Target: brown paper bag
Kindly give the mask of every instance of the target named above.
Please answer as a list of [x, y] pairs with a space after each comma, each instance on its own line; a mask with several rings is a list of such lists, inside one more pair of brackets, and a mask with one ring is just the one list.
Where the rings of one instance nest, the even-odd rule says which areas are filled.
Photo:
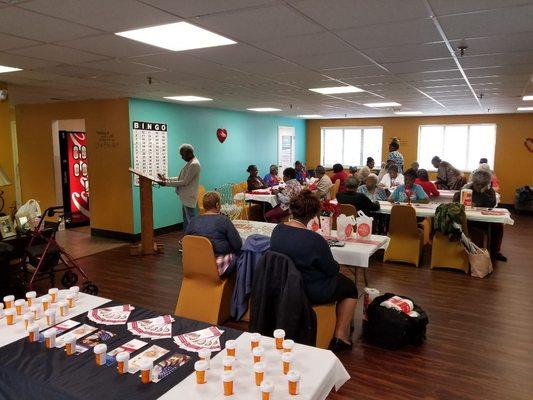
[[489, 251], [485, 249], [480, 248], [471, 241], [469, 240], [468, 246], [463, 242], [468, 255], [470, 266], [471, 276], [483, 278], [493, 272], [493, 268]]

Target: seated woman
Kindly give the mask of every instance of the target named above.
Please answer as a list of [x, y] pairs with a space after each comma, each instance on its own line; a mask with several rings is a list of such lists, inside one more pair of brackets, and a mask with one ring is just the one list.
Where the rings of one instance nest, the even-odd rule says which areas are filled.
[[355, 178], [350, 176], [346, 181], [346, 192], [337, 194], [337, 200], [339, 204], [350, 204], [354, 206], [357, 211], [362, 211], [367, 215], [372, 212], [380, 210], [380, 206], [379, 202], [370, 200], [366, 195], [358, 192], [358, 184]]
[[330, 178], [326, 173], [325, 169], [321, 164], [315, 168], [315, 173], [318, 180], [314, 184], [316, 192], [321, 200], [329, 199], [330, 195], [330, 191], [333, 184]]
[[376, 174], [370, 173], [367, 178], [364, 185], [360, 186], [357, 190], [357, 192], [366, 195], [371, 201], [375, 202], [380, 200], [385, 201], [387, 200], [387, 195], [384, 189], [378, 186], [377, 185], [378, 181], [378, 177]]
[[388, 188], [393, 188], [399, 185], [404, 184], [404, 175], [401, 174], [397, 165], [391, 164], [388, 168], [388, 172], [384, 175], [379, 184], [380, 186]]
[[210, 191], [205, 194], [202, 201], [205, 213], [195, 217], [190, 220], [185, 232], [186, 235], [193, 235], [202, 236], [208, 238], [212, 244], [216, 259], [218, 273], [221, 278], [224, 278], [231, 274], [235, 268], [237, 260], [237, 256], [242, 246], [242, 240], [236, 228], [228, 217], [220, 213], [221, 207], [220, 196], [218, 192]]
[[398, 185], [390, 196], [388, 200], [393, 203], [398, 202], [407, 202], [409, 201], [415, 203], [429, 203], [429, 198], [421, 186], [415, 183], [417, 175], [413, 169], [408, 169], [404, 174], [405, 184]]
[[437, 196], [441, 195], [434, 183], [429, 180], [428, 171], [424, 169], [418, 169], [417, 173], [417, 177], [414, 183], [420, 185], [428, 196]]
[[317, 196], [308, 190], [304, 190], [292, 198], [290, 205], [293, 219], [285, 224], [280, 224], [274, 228], [271, 238], [271, 250], [284, 254], [291, 258], [302, 275], [307, 296], [312, 305], [324, 304], [336, 302], [337, 316], [334, 336], [329, 347], [334, 351], [340, 351], [352, 348], [350, 329], [358, 297], [357, 288], [353, 281], [339, 272], [339, 265], [334, 259], [327, 241], [319, 234], [307, 229], [308, 222], [319, 214], [320, 208], [320, 202]]
[[366, 181], [366, 179], [369, 175], [371, 173], [371, 169], [367, 166], [363, 166], [359, 171], [358, 176], [356, 177], [358, 180], [358, 186], [360, 185], [364, 185]]
[[255, 190], [267, 188], [267, 186], [263, 180], [258, 176], [258, 169], [256, 165], [249, 165], [246, 171], [250, 174], [249, 175], [247, 182], [248, 186], [248, 191], [250, 192]]
[[305, 167], [300, 161], [296, 161], [295, 163], [295, 167], [294, 168], [296, 172], [296, 176], [295, 179], [303, 185], [305, 183], [308, 176], [307, 171]]
[[278, 169], [277, 165], [271, 165], [269, 170], [269, 174], [265, 175], [264, 179], [263, 180], [266, 186], [271, 187], [279, 185], [280, 181], [280, 179], [278, 176]]
[[278, 190], [275, 189], [271, 192], [276, 195], [280, 203], [277, 206], [270, 210], [265, 215], [266, 222], [279, 223], [286, 217], [290, 215], [289, 204], [292, 197], [300, 193], [302, 187], [296, 179], [296, 170], [290, 167], [283, 170], [283, 180], [286, 184], [285, 187]]
[[338, 179], [339, 181], [340, 179], [340, 184], [338, 192], [343, 194], [346, 190], [345, 182], [348, 177], [348, 175], [344, 170], [343, 166], [340, 164], [334, 164], [333, 166], [333, 170], [334, 174], [331, 176], [331, 180], [334, 185]]
[[349, 169], [349, 176], [357, 177], [358, 169], [356, 166], [350, 166]]

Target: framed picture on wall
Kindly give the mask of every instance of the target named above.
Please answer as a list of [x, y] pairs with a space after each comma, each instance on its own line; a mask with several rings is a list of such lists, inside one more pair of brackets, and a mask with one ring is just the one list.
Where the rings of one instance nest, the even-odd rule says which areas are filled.
[[12, 220], [10, 216], [1, 216], [0, 219], [0, 232], [2, 239], [10, 238], [11, 237], [16, 236], [16, 231]]

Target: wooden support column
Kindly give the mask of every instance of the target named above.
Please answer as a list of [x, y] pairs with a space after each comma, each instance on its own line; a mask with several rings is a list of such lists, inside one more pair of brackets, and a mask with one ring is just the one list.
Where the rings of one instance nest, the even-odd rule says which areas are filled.
[[141, 222], [141, 254], [146, 255], [155, 253], [153, 222], [153, 212], [152, 189], [152, 181], [145, 177], [139, 175], [140, 191], [140, 200]]

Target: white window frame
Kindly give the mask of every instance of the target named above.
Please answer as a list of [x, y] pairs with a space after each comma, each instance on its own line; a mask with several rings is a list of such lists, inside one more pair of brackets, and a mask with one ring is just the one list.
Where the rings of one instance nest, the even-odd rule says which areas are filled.
[[[470, 142], [469, 138], [471, 126], [494, 126], [495, 136], [495, 145], [496, 147], [497, 131], [497, 123], [459, 123], [457, 124], [429, 124], [419, 125], [418, 133], [417, 148], [417, 159], [420, 159], [420, 148], [422, 129], [424, 127], [442, 127], [444, 128], [443, 132], [445, 136], [446, 128], [449, 127], [465, 126], [467, 127], [466, 154], [466, 163], [468, 166], [468, 162], [469, 146]], [[435, 172], [438, 170], [432, 166], [427, 170], [431, 172]], [[434, 154], [438, 156], [444, 153], [444, 146], [439, 154]], [[491, 167], [493, 169], [496, 167], [492, 164]], [[494, 148], [494, 160], [496, 151]], [[464, 172], [471, 172], [469, 171], [461, 171]]]
[[[361, 150], [362, 152], [360, 156], [362, 157], [364, 153], [364, 130], [373, 129], [381, 129], [382, 141], [383, 144], [383, 126], [326, 126], [320, 128], [321, 136], [321, 150], [320, 161], [321, 165], [326, 168], [330, 168], [334, 165], [326, 165], [324, 161], [325, 151], [325, 142], [324, 138], [325, 134], [325, 130], [329, 129], [333, 129], [342, 130], [343, 140], [343, 147], [344, 145], [344, 140], [345, 130], [352, 129], [359, 129], [362, 131], [361, 138]], [[355, 165], [349, 165], [345, 164], [343, 159], [341, 164], [346, 168]], [[382, 159], [378, 160], [374, 160], [376, 165], [381, 165]], [[361, 165], [357, 165], [357, 167], [365, 166], [364, 160], [361, 160], [363, 164]], [[381, 154], [381, 158], [383, 158], [383, 151]], [[343, 155], [340, 157], [343, 158]]]

